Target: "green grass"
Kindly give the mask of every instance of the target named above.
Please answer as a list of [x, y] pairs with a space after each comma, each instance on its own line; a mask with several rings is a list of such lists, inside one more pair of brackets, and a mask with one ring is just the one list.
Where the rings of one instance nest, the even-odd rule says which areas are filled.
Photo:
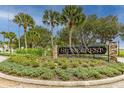
[[124, 57], [124, 49], [120, 49], [119, 51], [119, 55], [120, 57]]

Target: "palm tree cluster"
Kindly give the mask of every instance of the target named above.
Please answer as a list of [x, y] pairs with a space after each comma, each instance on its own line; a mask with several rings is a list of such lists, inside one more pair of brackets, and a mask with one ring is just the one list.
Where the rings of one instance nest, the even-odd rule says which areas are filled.
[[8, 45], [10, 48], [10, 52], [11, 52], [14, 40], [16, 39], [16, 34], [13, 32], [4, 32], [4, 31], [0, 33], [2, 36], [3, 34], [3, 40], [5, 44], [6, 42], [5, 43], [6, 40], [4, 39], [8, 39]]
[[34, 20], [33, 19], [30, 15], [24, 13], [20, 13], [18, 14], [17, 14], [13, 20], [17, 25], [18, 23], [19, 29], [18, 28], [19, 38], [19, 49], [20, 47], [20, 27], [22, 26], [24, 30], [25, 43], [25, 47], [27, 50], [27, 40], [26, 35], [27, 29], [34, 26], [35, 24]]
[[[26, 49], [28, 48], [26, 47], [45, 47], [51, 45], [51, 48], [53, 48], [55, 44], [63, 45], [66, 46], [79, 45], [86, 46], [90, 44], [94, 44], [97, 40], [97, 39], [101, 40], [101, 43], [105, 43], [109, 40], [115, 39], [119, 34], [120, 33], [120, 28], [123, 28], [123, 25], [119, 23], [117, 17], [112, 15], [105, 17], [98, 18], [96, 15], [88, 15], [88, 16], [84, 14], [83, 9], [81, 6], [67, 5], [69, 6], [65, 6], [60, 12], [53, 10], [45, 10], [43, 14], [41, 22], [47, 26], [49, 27], [47, 28], [45, 28], [41, 26], [37, 26], [35, 23], [34, 19], [29, 15], [25, 13], [19, 13], [14, 17], [13, 22], [18, 25], [18, 48], [20, 49], [22, 44], [24, 44]], [[5, 38], [8, 38], [10, 41], [10, 45], [12, 42], [13, 38], [17, 37], [16, 36], [10, 32], [8, 35], [4, 32], [0, 32], [3, 36], [3, 42], [5, 42]], [[56, 34], [58, 35], [54, 36], [55, 31], [55, 27], [58, 27], [56, 26], [61, 26], [60, 31]], [[21, 35], [21, 27], [23, 28], [25, 34]], [[121, 29], [122, 33], [123, 31], [123, 29]], [[23, 39], [24, 41], [24, 42], [22, 41]]]

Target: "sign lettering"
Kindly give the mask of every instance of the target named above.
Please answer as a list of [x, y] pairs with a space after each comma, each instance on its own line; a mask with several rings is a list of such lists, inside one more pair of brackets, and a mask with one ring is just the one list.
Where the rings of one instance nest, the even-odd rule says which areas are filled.
[[86, 48], [84, 47], [59, 47], [58, 50], [58, 54], [105, 54], [107, 50], [105, 46], [91, 46]]

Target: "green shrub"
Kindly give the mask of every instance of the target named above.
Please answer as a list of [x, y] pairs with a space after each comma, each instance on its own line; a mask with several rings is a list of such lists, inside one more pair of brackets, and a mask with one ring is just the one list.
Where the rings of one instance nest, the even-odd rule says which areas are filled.
[[42, 55], [42, 52], [37, 51], [41, 49], [35, 49], [29, 48], [27, 49], [17, 49], [16, 52], [18, 54], [24, 54], [37, 55]]
[[44, 67], [52, 69], [56, 68], [57, 64], [53, 62], [49, 62], [51, 61], [47, 62], [44, 62], [42, 65], [42, 67]]
[[[66, 58], [62, 59], [61, 58], [56, 60], [52, 60], [51, 58], [48, 59], [44, 58], [40, 59], [42, 60], [38, 67], [34, 66], [35, 65], [31, 63], [34, 62], [32, 61], [37, 62], [37, 57], [31, 56], [25, 56], [19, 55], [21, 56], [13, 56], [8, 60], [4, 62], [0, 63], [0, 71], [5, 72], [5, 73], [20, 76], [25, 76], [35, 78], [47, 79], [58, 80], [85, 80], [98, 79], [107, 77], [111, 77], [119, 75], [123, 73], [124, 71], [124, 63], [104, 63], [106, 64], [96, 63], [99, 61], [94, 61], [96, 65], [95, 67], [90, 65], [91, 64], [90, 61], [80, 63], [79, 59], [77, 59], [71, 60]], [[84, 63], [88, 65], [88, 67], [83, 67]], [[39, 64], [39, 61], [38, 62]], [[72, 63], [74, 64], [71, 64]]]
[[103, 62], [105, 61], [99, 59], [99, 60], [94, 59], [88, 62], [88, 64], [92, 67], [103, 65], [107, 62]]
[[58, 63], [61, 68], [64, 69], [68, 68], [70, 64], [67, 60], [62, 60]]
[[97, 71], [102, 74], [107, 76], [110, 77], [121, 74], [121, 72], [116, 69], [109, 67], [105, 67], [101, 68], [97, 68]]
[[108, 66], [115, 69], [116, 69], [122, 73], [124, 73], [124, 68], [123, 63], [118, 63], [120, 64], [115, 63], [117, 64], [112, 64]]
[[87, 70], [86, 68], [76, 68], [74, 72], [74, 74], [77, 78], [84, 79], [82, 80], [88, 79], [88, 75]]
[[0, 71], [6, 72], [6, 73], [20, 76], [24, 76], [37, 77], [42, 77], [44, 79], [50, 79], [54, 77], [54, 72], [49, 69], [45, 68], [39, 68], [25, 67], [25, 66], [14, 63], [8, 62], [3, 62], [5, 63], [1, 63], [0, 67]]
[[88, 78], [92, 78], [90, 79], [94, 78], [92, 79], [98, 79], [103, 78], [103, 75], [98, 72], [98, 71], [91, 68], [90, 70], [89, 68], [87, 74], [88, 72]]
[[102, 75], [95, 70], [86, 68], [87, 69], [82, 70], [79, 72], [77, 72], [78, 77], [85, 80], [88, 79], [98, 79], [102, 78]]
[[75, 67], [79, 67], [80, 65], [80, 63], [75, 61], [74, 62], [70, 62], [70, 67], [75, 68]]
[[31, 56], [25, 56], [19, 55], [15, 56], [16, 55], [12, 56], [11, 56], [9, 60], [12, 62], [24, 65], [24, 66], [28, 66], [37, 67], [39, 66], [39, 63], [37, 61], [37, 57]]
[[88, 63], [82, 62], [81, 65], [83, 67], [89, 67], [90, 65]]
[[50, 70], [46, 70], [41, 76], [42, 79], [49, 79], [47, 80], [52, 79], [53, 79], [55, 75], [55, 73], [54, 72]]
[[17, 49], [16, 52], [18, 54], [29, 55], [42, 56], [51, 55], [51, 49], [47, 49], [39, 48], [30, 48], [26, 49]]
[[68, 71], [60, 69], [56, 69], [56, 72], [60, 79], [64, 80], [65, 81], [70, 80], [71, 76], [71, 75]]

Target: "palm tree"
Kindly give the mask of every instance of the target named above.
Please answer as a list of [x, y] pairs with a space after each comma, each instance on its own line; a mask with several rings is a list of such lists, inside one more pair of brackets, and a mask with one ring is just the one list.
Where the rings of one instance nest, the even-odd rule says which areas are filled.
[[0, 32], [0, 33], [3, 37], [3, 44], [2, 42], [3, 46], [3, 53], [5, 51], [4, 47], [5, 41], [6, 32], [4, 31]]
[[21, 19], [21, 25], [22, 25], [24, 29], [24, 33], [25, 41], [24, 40], [25, 44], [25, 48], [27, 49], [27, 40], [26, 33], [29, 27], [33, 27], [35, 24], [35, 23], [33, 19], [30, 15], [24, 13], [19, 13], [18, 15], [20, 21]]
[[0, 34], [3, 35], [3, 42], [5, 42], [5, 38], [6, 32], [4, 31], [3, 30]]
[[10, 53], [12, 49], [12, 43], [14, 38], [15, 39], [16, 38], [16, 34], [13, 32], [6, 32], [6, 33], [5, 37], [10, 40], [9, 41]]
[[66, 7], [62, 10], [61, 23], [68, 27], [69, 27], [69, 45], [71, 48], [72, 44], [72, 36], [73, 28], [84, 20], [84, 16], [82, 12], [82, 8], [78, 6], [68, 5], [70, 6], [64, 6]]
[[44, 13], [42, 20], [43, 18], [43, 23], [49, 26], [50, 26], [51, 38], [51, 43], [52, 49], [54, 45], [53, 36], [53, 30], [55, 26], [59, 25], [59, 21], [60, 15], [59, 17], [60, 14], [56, 11], [48, 10], [47, 9]]
[[15, 16], [13, 20], [14, 23], [18, 24], [18, 32], [19, 38], [18, 42], [19, 46], [18, 44], [20, 50], [21, 47], [21, 45], [20, 41], [21, 43], [20, 38], [20, 29], [22, 24], [22, 20], [19, 15], [20, 14], [16, 15]]

